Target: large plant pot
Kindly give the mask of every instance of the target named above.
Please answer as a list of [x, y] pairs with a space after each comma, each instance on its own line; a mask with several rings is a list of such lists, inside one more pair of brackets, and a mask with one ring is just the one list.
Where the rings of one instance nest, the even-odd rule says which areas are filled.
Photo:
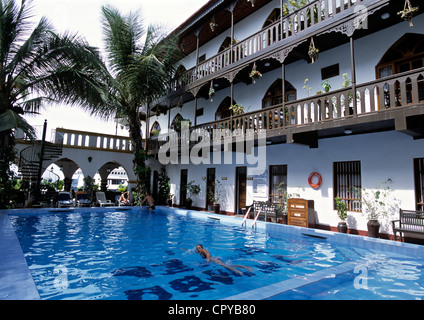
[[339, 233], [346, 233], [348, 232], [348, 228], [346, 222], [339, 222], [337, 228]]
[[190, 199], [186, 199], [185, 203], [185, 207], [188, 209], [191, 209], [192, 207], [192, 205], [193, 201], [189, 198]]
[[369, 220], [367, 224], [368, 232], [368, 236], [374, 238], [379, 238], [379, 236], [380, 224], [378, 220]]
[[214, 213], [219, 214], [220, 212], [220, 204], [214, 204], [213, 207]]
[[288, 214], [287, 212], [283, 212], [282, 214], [282, 218], [281, 223], [287, 225], [288, 223]]

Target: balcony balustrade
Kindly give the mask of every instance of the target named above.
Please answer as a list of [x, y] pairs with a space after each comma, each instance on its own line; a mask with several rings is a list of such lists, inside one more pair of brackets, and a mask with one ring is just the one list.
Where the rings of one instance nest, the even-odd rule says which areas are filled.
[[[205, 141], [210, 141], [243, 136], [251, 132], [258, 133], [261, 129], [266, 131], [268, 136], [282, 135], [287, 134], [288, 130], [304, 127], [311, 127], [321, 123], [328, 123], [336, 126], [341, 124], [335, 120], [356, 119], [358, 123], [367, 122], [367, 116], [375, 115], [402, 108], [413, 108], [420, 105], [424, 105], [424, 68], [422, 68], [357, 85], [355, 93], [352, 86], [302, 99], [277, 105], [251, 112], [216, 121], [201, 124], [190, 128], [190, 135], [194, 132]], [[177, 132], [171, 132], [149, 139], [148, 144], [149, 154], [156, 154], [160, 147], [166, 143], [172, 148], [177, 148], [181, 143], [181, 134]], [[217, 136], [215, 129], [220, 132]]]
[[280, 20], [256, 33], [246, 39], [236, 43], [229, 48], [206, 60], [197, 66], [186, 71], [173, 83], [172, 88], [175, 91], [206, 77], [214, 74], [223, 69], [243, 60], [268, 48], [283, 40], [293, 38], [297, 33], [308, 29], [326, 20], [333, 19], [348, 9], [356, 5], [360, 4], [365, 0], [318, 0], [312, 2], [300, 9], [284, 17]]
[[57, 128], [55, 134], [54, 142], [59, 141], [63, 141], [63, 147], [74, 148], [84, 148], [96, 150], [103, 150], [121, 152], [132, 152], [132, 148], [131, 139], [128, 137], [118, 136], [96, 133]]

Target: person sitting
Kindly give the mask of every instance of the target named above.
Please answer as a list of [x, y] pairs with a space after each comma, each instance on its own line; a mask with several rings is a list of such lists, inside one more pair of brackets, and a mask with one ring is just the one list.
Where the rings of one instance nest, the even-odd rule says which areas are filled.
[[126, 191], [125, 192], [120, 195], [122, 196], [120, 196], [118, 201], [119, 205], [128, 205], [129, 203], [129, 193], [130, 192]]

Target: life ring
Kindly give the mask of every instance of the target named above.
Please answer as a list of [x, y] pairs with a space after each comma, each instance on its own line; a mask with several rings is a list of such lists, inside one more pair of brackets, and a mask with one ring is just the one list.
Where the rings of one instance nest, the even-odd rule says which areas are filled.
[[[322, 183], [322, 177], [319, 173], [315, 172], [311, 173], [308, 179], [308, 182], [310, 186], [314, 189], [316, 189], [320, 187]], [[316, 178], [319, 180], [315, 183], [313, 182], [314, 178]]]

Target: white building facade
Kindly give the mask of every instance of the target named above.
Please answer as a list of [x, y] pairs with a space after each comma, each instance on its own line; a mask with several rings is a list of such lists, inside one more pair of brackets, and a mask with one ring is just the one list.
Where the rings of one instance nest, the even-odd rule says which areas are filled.
[[[210, 1], [176, 30], [180, 37], [180, 46], [188, 56], [182, 62], [169, 94], [157, 106], [165, 112], [153, 114], [148, 121], [149, 152], [159, 160], [170, 178], [174, 204], [182, 206], [187, 193], [182, 187], [191, 180], [202, 188], [200, 194], [192, 197], [194, 207], [205, 210], [209, 204], [208, 185], [215, 185], [222, 211], [231, 215], [254, 201], [278, 200], [281, 189], [314, 202], [317, 226], [326, 229], [335, 229], [339, 220], [334, 205], [337, 196], [349, 205], [348, 226], [352, 232], [363, 233], [367, 228], [367, 216], [358, 196], [348, 191], [354, 188], [376, 189], [387, 180], [399, 207], [411, 210], [423, 210], [424, 166], [424, 41], [424, 6], [418, 1], [410, 1], [412, 5], [419, 6], [411, 22], [403, 20], [398, 14], [404, 7], [404, 0], [328, 0], [310, 1], [302, 8], [286, 7], [286, 1], [274, 0], [239, 1]], [[381, 219], [383, 233], [392, 234], [390, 221], [398, 218], [395, 212]], [[190, 127], [179, 132], [175, 117], [189, 120]], [[235, 113], [228, 109], [232, 105], [243, 106], [243, 113]], [[255, 69], [262, 74], [257, 80], [250, 77]], [[319, 49], [319, 55], [313, 58], [311, 49]], [[322, 181], [311, 177], [311, 173], [318, 173]]]

